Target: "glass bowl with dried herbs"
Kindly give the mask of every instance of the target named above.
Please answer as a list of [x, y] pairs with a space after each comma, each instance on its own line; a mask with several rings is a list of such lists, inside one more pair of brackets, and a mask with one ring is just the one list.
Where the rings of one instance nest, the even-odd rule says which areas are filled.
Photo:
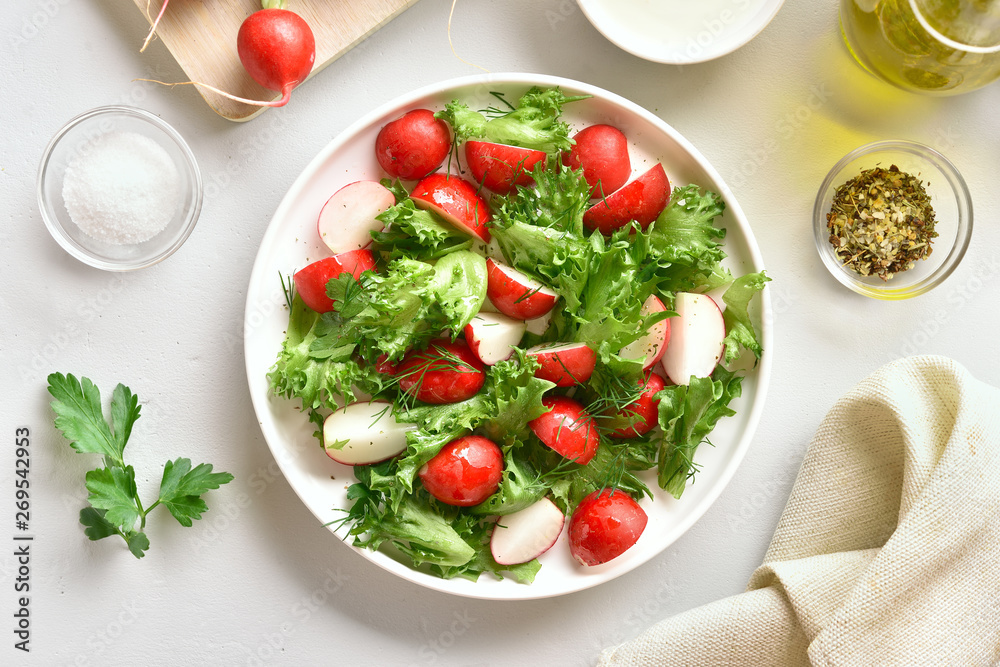
[[818, 192], [814, 210], [814, 237], [821, 260], [837, 280], [859, 294], [885, 300], [905, 299], [923, 294], [939, 284], [952, 273], [966, 252], [972, 232], [972, 202], [966, 183], [957, 169], [948, 159], [930, 147], [910, 141], [891, 140], [871, 143], [854, 150], [841, 159], [828, 174]]

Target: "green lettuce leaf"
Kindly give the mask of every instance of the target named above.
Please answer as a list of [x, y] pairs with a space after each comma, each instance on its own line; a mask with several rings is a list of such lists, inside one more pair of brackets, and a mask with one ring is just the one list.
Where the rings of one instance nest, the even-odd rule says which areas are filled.
[[742, 378], [718, 365], [711, 378], [691, 378], [690, 385], [676, 385], [668, 387], [655, 396], [659, 399], [658, 418], [662, 433], [658, 455], [658, 484], [676, 498], [680, 498], [689, 480], [694, 477], [697, 467], [693, 459], [700, 444], [706, 440], [720, 418], [736, 414], [729, 406], [730, 402], [740, 396], [742, 391]]
[[383, 231], [372, 232], [374, 250], [385, 255], [389, 261], [404, 257], [426, 261], [436, 259], [453, 252], [470, 249], [473, 245], [473, 240], [442, 220], [432, 212], [416, 208], [412, 200], [406, 199], [395, 206], [382, 213], [377, 218], [387, 226]]
[[387, 541], [410, 558], [416, 567], [427, 563], [441, 567], [451, 567], [465, 565], [475, 556], [476, 550], [465, 541], [451, 525], [450, 517], [435, 510], [425, 498], [410, 495], [391, 511], [385, 506], [383, 493], [370, 489], [365, 469], [355, 469], [360, 481], [348, 489], [348, 500], [354, 501], [347, 518], [352, 522], [349, 534], [355, 536], [354, 546], [377, 550]]
[[448, 122], [452, 127], [458, 144], [469, 139], [480, 139], [485, 141], [545, 151], [551, 153], [569, 149], [574, 144], [569, 137], [569, 125], [559, 120], [564, 104], [585, 98], [586, 96], [567, 97], [557, 88], [547, 88], [533, 87], [520, 98], [516, 107], [504, 112], [496, 108], [487, 110], [490, 118], [482, 113], [472, 110], [464, 103], [458, 100], [451, 101], [443, 111], [436, 112], [435, 116]]
[[650, 227], [647, 234], [652, 254], [662, 268], [660, 275], [670, 291], [702, 291], [721, 286], [732, 279], [728, 271], [721, 267], [720, 263], [726, 256], [719, 241], [725, 237], [725, 230], [714, 226], [713, 221], [724, 213], [725, 203], [716, 192], [703, 192], [695, 185], [688, 185], [674, 189], [667, 207]]
[[762, 353], [762, 348], [748, 312], [749, 303], [755, 294], [764, 289], [765, 284], [771, 280], [762, 272], [743, 275], [736, 279], [723, 295], [723, 300], [726, 305], [724, 316], [727, 333], [725, 340], [725, 355], [724, 362], [728, 363], [739, 357], [744, 349], [750, 350], [758, 360]]
[[304, 409], [315, 410], [320, 408], [337, 409], [337, 398], [347, 403], [360, 399], [363, 393], [376, 394], [382, 390], [385, 380], [369, 366], [363, 367], [350, 357], [355, 345], [351, 343], [338, 344], [335, 326], [327, 316], [323, 316], [310, 309], [297, 294], [293, 300], [286, 335], [279, 358], [268, 374], [271, 390], [275, 395], [301, 399]]
[[548, 494], [549, 483], [526, 461], [519, 458], [508, 452], [505, 461], [501, 481], [497, 491], [480, 504], [470, 508], [470, 512], [477, 515], [492, 515], [501, 516], [524, 510]]
[[487, 437], [501, 444], [528, 437], [528, 422], [547, 410], [541, 402], [544, 393], [555, 385], [550, 382], [533, 377], [538, 362], [519, 353], [511, 360], [502, 361], [489, 368], [484, 386], [478, 394], [462, 402], [442, 405], [423, 405], [402, 410], [395, 415], [398, 422], [418, 424], [418, 428], [407, 432], [407, 449], [395, 463], [395, 481], [390, 485], [384, 483], [383, 488], [390, 490], [391, 506], [397, 507], [405, 494], [412, 493], [418, 470], [449, 442], [480, 428]]

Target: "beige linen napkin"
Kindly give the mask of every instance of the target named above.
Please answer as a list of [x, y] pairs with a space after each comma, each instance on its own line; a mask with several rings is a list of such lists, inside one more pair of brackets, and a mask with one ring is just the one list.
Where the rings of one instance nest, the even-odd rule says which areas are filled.
[[955, 666], [1000, 665], [1000, 391], [976, 380], [958, 363], [942, 357], [915, 357], [887, 364], [836, 403], [814, 437], [762, 565], [753, 574], [747, 592], [662, 621], [631, 642], [603, 652], [600, 665], [723, 666], [745, 667], [790, 666]]

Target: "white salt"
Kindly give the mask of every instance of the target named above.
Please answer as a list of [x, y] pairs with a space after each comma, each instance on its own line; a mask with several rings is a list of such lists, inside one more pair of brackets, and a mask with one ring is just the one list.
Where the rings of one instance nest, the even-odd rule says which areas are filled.
[[115, 245], [137, 244], [149, 240], [162, 231], [174, 217], [182, 201], [181, 180], [174, 162], [165, 149], [154, 140], [134, 132], [110, 132], [99, 137], [70, 161], [65, 174], [62, 193], [66, 208], [73, 222], [86, 234], [98, 240]]

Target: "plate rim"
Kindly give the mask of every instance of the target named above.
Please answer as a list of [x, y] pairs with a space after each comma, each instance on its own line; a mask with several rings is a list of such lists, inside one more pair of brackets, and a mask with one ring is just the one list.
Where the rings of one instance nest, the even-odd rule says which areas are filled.
[[[483, 84], [559, 86], [564, 89], [593, 95], [639, 116], [678, 143], [692, 160], [713, 180], [743, 234], [752, 271], [764, 270], [763, 259], [755, 236], [743, 211], [726, 182], [696, 147], [669, 123], [631, 100], [595, 85], [560, 76], [521, 72], [502, 72], [449, 78], [423, 86], [389, 100], [354, 121], [332, 138], [302, 170], [283, 197], [270, 220], [258, 247], [249, 279], [244, 310], [243, 344], [244, 364], [253, 411], [266, 444], [283, 475], [302, 504], [322, 523], [324, 518], [317, 515], [286, 469], [292, 464], [278, 453], [272, 440], [281, 440], [271, 420], [265, 420], [260, 416], [267, 413], [267, 401], [271, 400], [270, 391], [259, 394], [254, 377], [258, 369], [250, 367], [250, 356], [247, 352], [253, 333], [249, 314], [259, 305], [258, 289], [265, 269], [264, 249], [270, 247], [279, 233], [279, 224], [298, 197], [330, 157], [356, 134], [391, 112], [402, 109], [421, 99], [453, 89]], [[746, 426], [715, 484], [705, 496], [680, 519], [673, 529], [677, 535], [661, 549], [642, 558], [633, 559], [627, 567], [596, 576], [580, 577], [580, 585], [564, 591], [544, 592], [530, 585], [518, 585], [517, 595], [494, 595], [492, 587], [454, 590], [448, 586], [451, 581], [418, 571], [383, 554], [355, 547], [332, 527], [326, 526], [345, 546], [386, 571], [422, 587], [465, 598], [504, 601], [517, 601], [557, 597], [582, 591], [625, 575], [663, 553], [704, 515], [728, 486], [747, 453], [763, 412], [771, 374], [773, 349], [771, 300], [769, 290], [761, 291], [761, 334], [764, 351], [755, 368], [757, 386], [746, 416]]]

